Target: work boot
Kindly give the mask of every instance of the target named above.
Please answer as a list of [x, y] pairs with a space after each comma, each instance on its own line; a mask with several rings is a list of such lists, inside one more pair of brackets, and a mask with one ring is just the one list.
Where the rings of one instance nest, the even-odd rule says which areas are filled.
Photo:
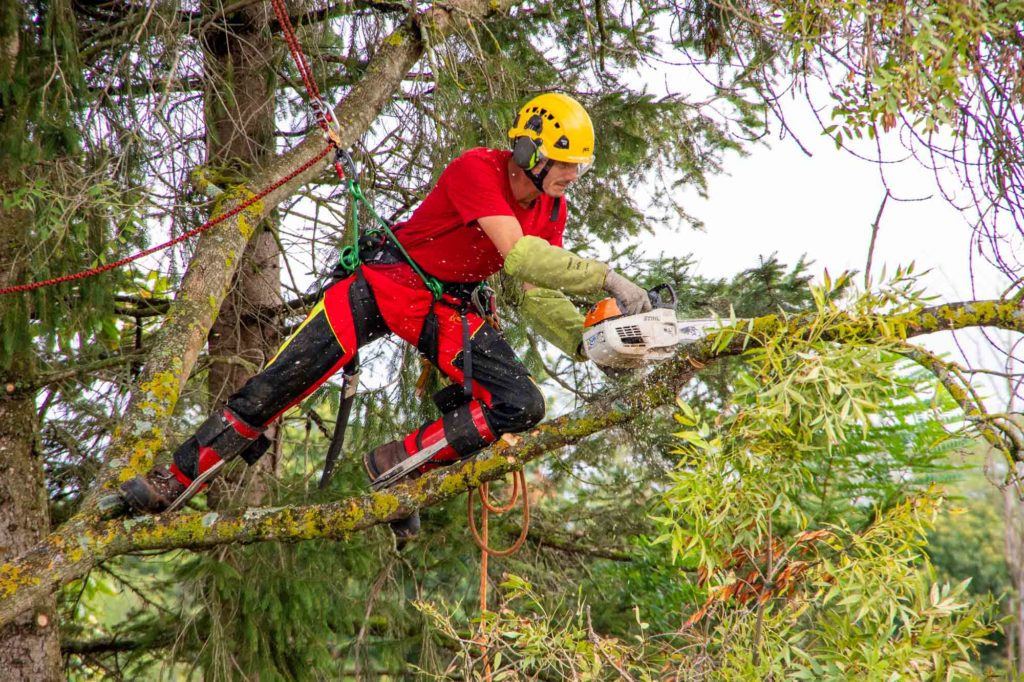
[[251, 426], [229, 409], [225, 408], [207, 418], [194, 433], [176, 449], [171, 467], [156, 467], [144, 475], [135, 477], [121, 485], [121, 493], [126, 502], [138, 512], [157, 514], [182, 505], [194, 495], [205, 488], [208, 482], [228, 461], [240, 456], [249, 464], [254, 463], [269, 448], [271, 441], [262, 434], [264, 429]]
[[[392, 441], [375, 449], [364, 455], [363, 460], [364, 466], [371, 482], [409, 457], [404, 445], [401, 441]], [[408, 517], [388, 522], [392, 529], [398, 541], [403, 542], [417, 536], [421, 528], [419, 511], [415, 510]], [[415, 471], [406, 476], [409, 480], [419, 477], [419, 472]]]
[[126, 502], [137, 512], [155, 514], [163, 512], [186, 491], [186, 487], [168, 467], [158, 467], [149, 471], [143, 476], [137, 476], [121, 485], [121, 493]]

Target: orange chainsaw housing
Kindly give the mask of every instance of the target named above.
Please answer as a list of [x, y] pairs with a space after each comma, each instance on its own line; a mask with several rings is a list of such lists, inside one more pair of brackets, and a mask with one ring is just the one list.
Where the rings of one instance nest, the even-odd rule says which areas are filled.
[[589, 328], [603, 322], [623, 316], [615, 298], [609, 297], [599, 301], [592, 306], [585, 317], [584, 324], [584, 328]]

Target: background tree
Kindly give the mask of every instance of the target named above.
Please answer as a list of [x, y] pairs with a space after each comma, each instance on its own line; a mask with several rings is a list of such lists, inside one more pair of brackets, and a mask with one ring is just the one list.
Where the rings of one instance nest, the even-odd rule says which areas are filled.
[[[922, 403], [923, 381], [894, 362], [895, 353], [915, 358], [940, 379], [974, 430], [1015, 458], [1020, 440], [1013, 423], [988, 414], [952, 365], [902, 343], [921, 332], [980, 324], [1021, 331], [1015, 300], [932, 311], [905, 275], [857, 294], [840, 285], [810, 293], [808, 265], [765, 260], [726, 283], [693, 276], [684, 254], [643, 255], [635, 240], [655, 225], [699, 224], [677, 200], [679, 186], [706, 188], [706, 177], [771, 125], [786, 125], [779, 94], [815, 81], [833, 98], [836, 142], [881, 133], [897, 124], [926, 161], [947, 158], [970, 179], [981, 213], [975, 226], [988, 254], [1016, 282], [1017, 266], [1000, 241], [1017, 217], [1018, 152], [1011, 143], [1018, 108], [1016, 3], [963, 5], [601, 2], [588, 6], [558, 1], [536, 6], [461, 2], [424, 11], [386, 3], [299, 3], [287, 5], [315, 74], [362, 168], [362, 184], [382, 215], [394, 220], [413, 207], [450, 157], [472, 144], [500, 145], [515, 108], [536, 90], [562, 88], [584, 99], [600, 133], [598, 167], [574, 191], [568, 243], [584, 255], [610, 248], [615, 265], [648, 282], [674, 281], [686, 314], [775, 315], [684, 352], [642, 383], [618, 387], [600, 374], [553, 358], [515, 319], [516, 283], [500, 282], [510, 313], [508, 334], [552, 392], [551, 415], [580, 410], [512, 447], [502, 445], [445, 479], [365, 499], [356, 454], [417, 424], [434, 409], [415, 390], [417, 358], [388, 340], [365, 352], [371, 380], [358, 401], [344, 465], [327, 492], [313, 490], [339, 397], [331, 385], [280, 424], [280, 467], [256, 486], [263, 509], [245, 514], [214, 494], [171, 519], [102, 520], [107, 491], [181, 439], [301, 318], [312, 292], [354, 230], [343, 189], [324, 169], [324, 144], [268, 3], [90, 3], [61, 0], [5, 7], [5, 68], [0, 119], [14, 159], [4, 191], [4, 283], [35, 280], [113, 260], [141, 243], [179, 235], [302, 168], [258, 203], [200, 237], [119, 274], [3, 299], [6, 398], [15, 486], [37, 501], [43, 493], [26, 426], [35, 411], [54, 524], [45, 542], [28, 535], [0, 568], [3, 622], [55, 585], [72, 582], [61, 596], [68, 674], [136, 678], [157, 664], [215, 679], [333, 676], [479, 665], [475, 555], [456, 492], [567, 444], [534, 475], [535, 517], [526, 551], [511, 562], [510, 609], [488, 620], [490, 644], [536, 638], [503, 651], [506, 661], [558, 672], [597, 664], [609, 677], [670, 669], [708, 676], [919, 670], [923, 676], [963, 672], [989, 625], [958, 587], [932, 599], [919, 544], [940, 495], [926, 484], [948, 475], [946, 431], [960, 427], [948, 402]], [[708, 80], [707, 92], [656, 98], [627, 84], [658, 59], [684, 63]], [[353, 535], [407, 506], [436, 502], [424, 512], [428, 535], [399, 554], [386, 530]], [[589, 606], [563, 629], [557, 607], [581, 595]], [[52, 677], [58, 666], [50, 634], [44, 670], [25, 676]], [[902, 627], [892, 644], [861, 629], [862, 618], [879, 632]], [[682, 411], [687, 439], [672, 438], [674, 409]], [[497, 541], [521, 530], [509, 519], [492, 529]], [[142, 559], [132, 552], [217, 548]], [[306, 543], [232, 546], [271, 537]], [[732, 575], [761, 574], [744, 593]], [[952, 152], [940, 146], [939, 130], [954, 130]], [[929, 613], [939, 625], [925, 638], [919, 625]], [[834, 654], [862, 637], [848, 661]], [[786, 542], [786, 564], [775, 558], [775, 542]], [[784, 586], [769, 584], [797, 561]]]
[[[131, 166], [108, 167], [113, 150], [92, 151], [81, 126], [91, 99], [79, 59], [75, 17], [67, 5], [4, 3], [0, 10], [0, 142], [4, 162], [0, 177], [0, 287], [85, 269], [95, 258], [115, 257], [140, 241], [133, 221], [130, 188], [119, 189]], [[6, 559], [25, 551], [45, 537], [50, 524], [40, 447], [47, 410], [55, 406], [54, 393], [38, 397], [37, 376], [56, 354], [72, 358], [83, 345], [96, 344], [100, 355], [119, 339], [113, 316], [113, 293], [124, 274], [114, 273], [73, 286], [65, 285], [0, 300], [0, 360], [5, 368], [4, 394], [0, 402], [0, 447], [5, 475], [0, 485], [1, 553]], [[11, 675], [25, 679], [55, 678], [60, 667], [54, 600], [51, 596], [39, 602], [0, 632], [0, 666]], [[119, 242], [112, 242], [109, 210], [119, 208]]]

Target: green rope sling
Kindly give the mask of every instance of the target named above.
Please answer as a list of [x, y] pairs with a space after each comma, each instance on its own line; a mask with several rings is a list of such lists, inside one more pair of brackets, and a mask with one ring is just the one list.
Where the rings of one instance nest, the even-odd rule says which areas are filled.
[[354, 163], [350, 155], [339, 148], [336, 153], [345, 166], [347, 179], [346, 183], [348, 191], [353, 200], [350, 205], [350, 216], [353, 238], [353, 245], [346, 246], [340, 251], [338, 263], [341, 269], [349, 275], [361, 264], [359, 249], [360, 232], [358, 228], [358, 204], [365, 206], [378, 224], [379, 229], [371, 229], [366, 233], [384, 232], [388, 240], [397, 247], [401, 254], [423, 281], [436, 300], [442, 298], [443, 286], [441, 282], [423, 271], [396, 238], [389, 225], [377, 212], [371, 202], [365, 197], [359, 184]]

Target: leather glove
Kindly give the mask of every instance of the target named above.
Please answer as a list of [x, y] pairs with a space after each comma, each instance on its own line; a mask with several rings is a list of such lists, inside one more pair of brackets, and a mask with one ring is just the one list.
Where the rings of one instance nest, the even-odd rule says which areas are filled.
[[571, 252], [550, 244], [540, 237], [528, 235], [519, 239], [510, 252], [506, 255], [503, 268], [506, 273], [538, 287], [573, 294], [592, 294], [600, 291], [609, 267], [603, 262], [582, 258]]
[[613, 271], [609, 269], [606, 276], [603, 287], [605, 291], [609, 292], [617, 301], [621, 311], [626, 315], [633, 315], [651, 310], [652, 306], [647, 291]]

